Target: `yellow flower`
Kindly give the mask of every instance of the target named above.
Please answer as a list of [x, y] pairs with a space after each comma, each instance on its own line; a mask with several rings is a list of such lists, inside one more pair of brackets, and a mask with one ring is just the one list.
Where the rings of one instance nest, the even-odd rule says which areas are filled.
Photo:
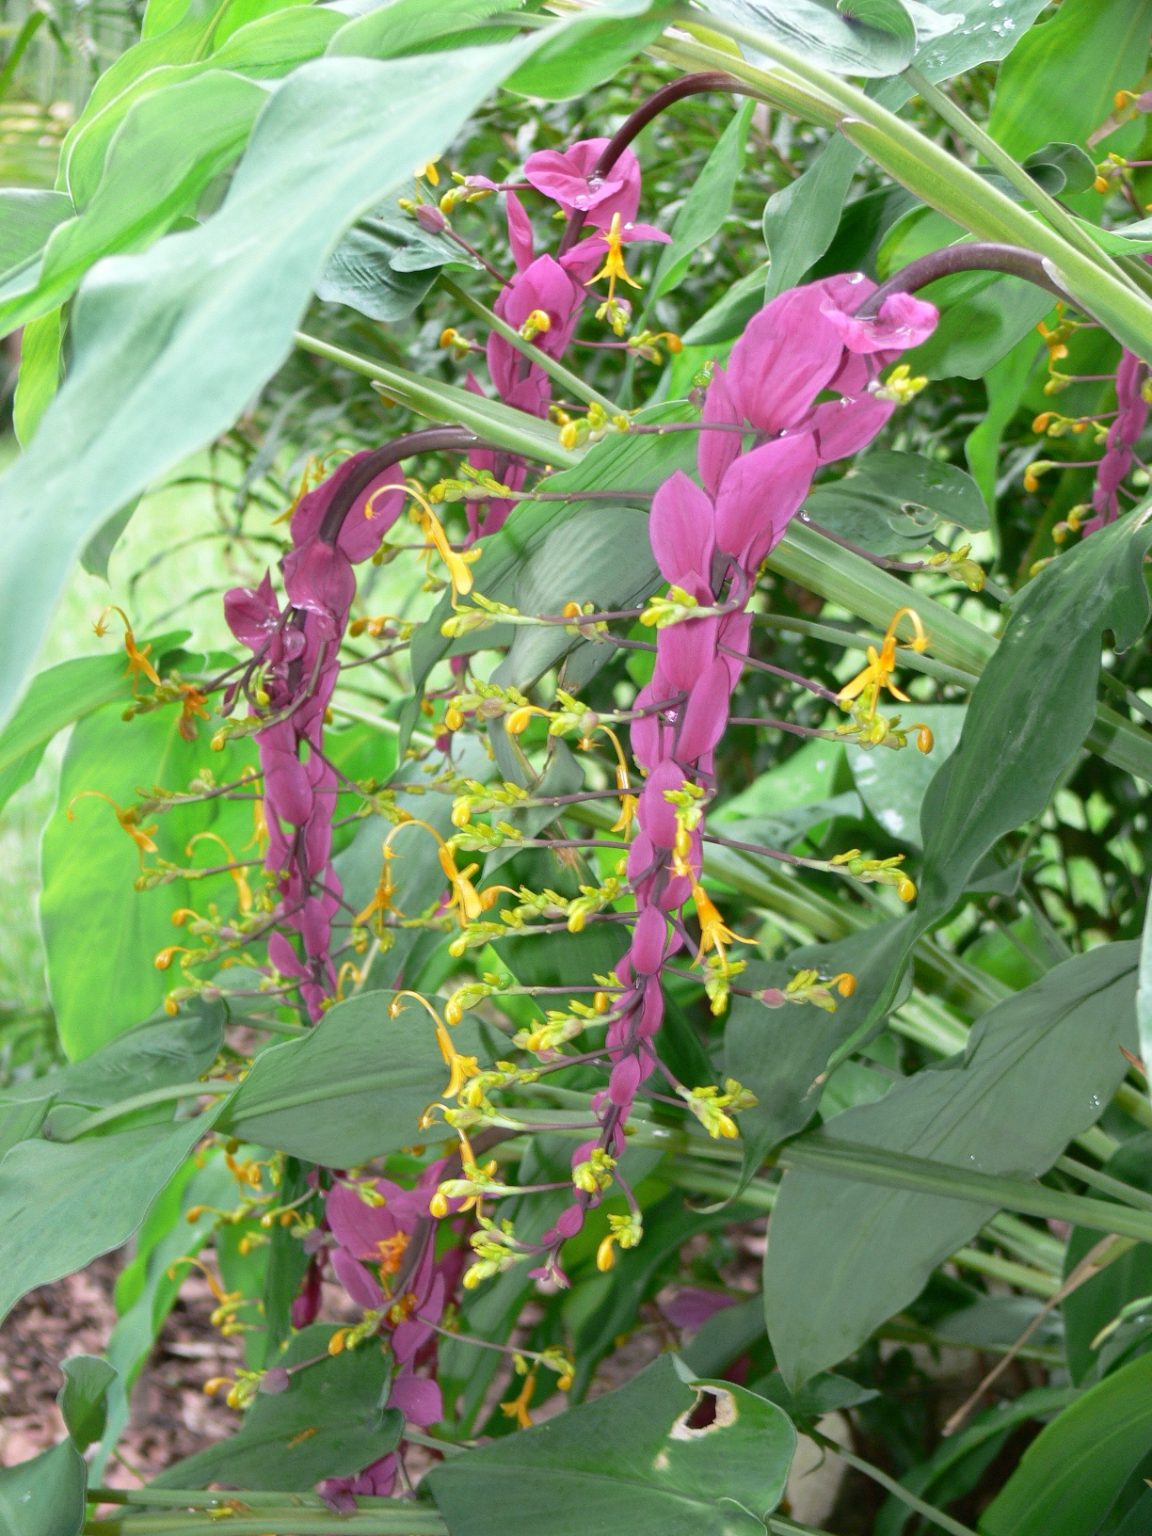
[[105, 620], [110, 612], [117, 613], [125, 625], [124, 644], [128, 660], [127, 674], [133, 678], [133, 693], [137, 691], [139, 677], [143, 675], [157, 687], [160, 683], [160, 678], [153, 665], [148, 658], [152, 648], [149, 643], [141, 648], [137, 646], [132, 628], [124, 610], [115, 605], [110, 605], [103, 610], [93, 627], [97, 636], [102, 637], [106, 632]]
[[926, 649], [928, 642], [920, 618], [914, 610], [905, 607], [898, 610], [888, 627], [879, 650], [869, 644], [866, 650], [868, 664], [857, 676], [842, 687], [837, 697], [840, 704], [845, 706], [858, 697], [864, 696], [863, 715], [867, 718], [875, 717], [881, 692], [886, 691], [901, 702], [909, 702], [909, 697], [894, 685], [893, 679], [896, 667], [897, 642], [896, 633], [901, 619], [907, 614], [913, 625], [914, 638], [906, 645], [919, 653]]
[[608, 301], [613, 301], [617, 279], [638, 290], [641, 284], [630, 277], [626, 270], [623, 251], [623, 240], [621, 232], [621, 218], [618, 212], [613, 215], [610, 227], [607, 231], [601, 231], [601, 237], [607, 241], [608, 249], [603, 265], [585, 285], [589, 286], [607, 276], [609, 282]]

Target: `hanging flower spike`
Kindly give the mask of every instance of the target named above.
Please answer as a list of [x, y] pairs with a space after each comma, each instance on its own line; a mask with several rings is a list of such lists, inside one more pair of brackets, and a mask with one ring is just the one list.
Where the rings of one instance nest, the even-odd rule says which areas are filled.
[[124, 645], [128, 660], [126, 674], [132, 677], [134, 695], [138, 690], [139, 679], [142, 674], [155, 686], [159, 686], [161, 680], [149, 658], [152, 647], [150, 643], [141, 648], [137, 646], [133, 630], [124, 610], [116, 605], [109, 605], [102, 612], [93, 627], [97, 636], [102, 637], [107, 631], [106, 620], [109, 613], [115, 612], [124, 623]]

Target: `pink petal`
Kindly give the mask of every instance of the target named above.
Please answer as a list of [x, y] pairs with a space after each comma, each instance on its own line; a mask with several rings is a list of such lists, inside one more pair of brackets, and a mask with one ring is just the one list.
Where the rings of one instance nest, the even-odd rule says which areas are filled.
[[752, 575], [781, 536], [806, 495], [819, 461], [812, 436], [806, 433], [777, 439], [738, 458], [725, 476], [716, 506], [716, 535], [719, 548], [737, 559], [742, 569]]
[[712, 501], [683, 471], [677, 471], [658, 488], [653, 500], [649, 524], [649, 540], [659, 568], [666, 580], [691, 592], [698, 601], [711, 601], [712, 592], [709, 580], [714, 543], [715, 516]]

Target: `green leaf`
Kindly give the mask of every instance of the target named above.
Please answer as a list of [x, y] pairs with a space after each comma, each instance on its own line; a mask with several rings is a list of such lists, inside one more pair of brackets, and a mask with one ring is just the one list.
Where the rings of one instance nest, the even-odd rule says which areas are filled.
[[[425, 90], [427, 65], [416, 59], [382, 63], [334, 59], [305, 64], [271, 97], [219, 213], [195, 230], [167, 237], [142, 255], [110, 257], [93, 273], [74, 305], [74, 367], [28, 452], [1, 480], [9, 541], [0, 591], [0, 647], [8, 657], [0, 709], [5, 717], [23, 686], [25, 672], [14, 659], [33, 655], [75, 555], [100, 523], [166, 470], [231, 424], [291, 349], [294, 328], [340, 232], [406, 183], [412, 169], [444, 148], [478, 102], [537, 44], [534, 36], [501, 48], [461, 50], [453, 55], [453, 89], [449, 96]], [[44, 543], [43, 506], [53, 507], [53, 540]]]
[[1051, 0], [973, 0], [930, 0], [933, 9], [958, 19], [958, 25], [945, 34], [926, 40], [914, 61], [917, 68], [931, 81], [939, 82], [974, 69], [982, 64], [1004, 59], [1029, 31], [1034, 21]]
[[[130, 111], [148, 96], [161, 93], [210, 70], [230, 70], [254, 76], [274, 77], [319, 54], [342, 22], [338, 14], [294, 0], [289, 0], [271, 15], [259, 15], [250, 0], [226, 0], [212, 6], [195, 1], [179, 24], [124, 51], [97, 79], [82, 112], [64, 139], [57, 182], [71, 195], [78, 208], [85, 206], [97, 191], [113, 139]], [[234, 32], [227, 23], [244, 20]]]
[[[50, 741], [61, 731], [91, 712], [118, 701], [127, 703], [131, 690], [126, 680], [123, 654], [77, 657], [48, 669], [36, 677], [14, 717], [0, 733], [0, 808], [35, 772]], [[160, 657], [188, 636], [185, 631], [163, 634], [152, 643]]]
[[1138, 1358], [1109, 1376], [1065, 1409], [1030, 1445], [1008, 1483], [982, 1517], [981, 1528], [988, 1536], [1049, 1536], [1058, 1529], [1060, 1536], [1094, 1536], [1128, 1478], [1146, 1457], [1152, 1438], [1152, 1353]]
[[920, 816], [923, 799], [937, 771], [940, 761], [949, 757], [958, 743], [965, 715], [965, 707], [961, 705], [923, 705], [918, 702], [906, 707], [902, 719], [907, 722], [914, 718], [928, 726], [935, 738], [931, 754], [923, 754], [912, 745], [897, 751], [879, 748], [869, 751], [854, 746], [848, 749], [848, 759], [857, 788], [865, 805], [886, 832], [901, 843], [917, 848], [921, 846]]
[[[76, 798], [94, 790], [123, 808], [134, 804], [140, 784], [184, 793], [209, 756], [221, 783], [235, 780], [253, 757], [250, 742], [230, 742], [222, 754], [208, 754], [202, 740], [187, 742], [179, 732], [179, 707], [171, 706], [124, 721], [116, 711], [102, 710], [78, 722], [63, 760], [58, 805], [45, 830], [42, 846], [43, 887], [40, 908], [49, 984], [61, 1043], [72, 1058], [85, 1057], [158, 1009], [175, 979], [155, 967], [157, 952], [182, 939], [170, 918], [176, 908], [198, 908], [208, 899], [234, 903], [234, 889], [227, 873], [195, 884], [182, 878], [145, 890], [133, 889], [141, 868], [141, 853], [119, 824], [112, 806], [97, 798]], [[213, 831], [238, 850], [251, 832], [250, 807], [220, 798], [174, 806], [144, 821], [152, 828], [159, 855], [179, 867], [225, 863], [218, 845], [186, 853], [189, 840], [199, 832]], [[123, 902], [115, 924], [108, 925], [105, 902], [116, 894]]]
[[31, 1460], [11, 1468], [0, 1468], [0, 1536], [79, 1536], [85, 1521], [86, 1470], [84, 1460], [69, 1439]]
[[917, 47], [916, 28], [906, 7], [897, 0], [790, 0], [787, 6], [775, 5], [769, 0], [706, 0], [706, 9], [718, 17], [757, 30], [827, 70], [847, 75], [885, 78], [898, 74], [911, 63]]
[[66, 1380], [56, 1400], [69, 1435], [65, 1441], [22, 1465], [0, 1470], [0, 1536], [78, 1536], [84, 1523], [87, 1474], [82, 1452], [102, 1433], [106, 1397], [116, 1373], [103, 1359], [80, 1355], [64, 1361], [62, 1368]]
[[[730, 1000], [724, 1038], [724, 1075], [735, 1079], [756, 1095], [757, 1104], [740, 1115], [743, 1166], [732, 1195], [744, 1189], [774, 1147], [806, 1126], [819, 1110], [825, 1069], [834, 1050], [860, 1022], [854, 1002], [839, 1000], [834, 1014], [810, 1005], [787, 1005], [772, 1009], [755, 999], [734, 995]], [[751, 989], [785, 986], [797, 970], [808, 964], [818, 965], [823, 975], [855, 970], [876, 945], [876, 930], [870, 929], [828, 946], [808, 946], [786, 965], [753, 965], [740, 984]]]
[[[1093, 1343], [1104, 1328], [1115, 1321], [1124, 1307], [1152, 1294], [1152, 1245], [1136, 1243], [1087, 1281], [1077, 1286], [1062, 1302], [1065, 1349], [1070, 1377], [1079, 1386], [1100, 1368], [1100, 1356]], [[1106, 1175], [1152, 1194], [1152, 1134], [1143, 1133], [1122, 1144], [1104, 1166]], [[1076, 1226], [1070, 1234], [1065, 1252], [1064, 1271], [1066, 1278], [1100, 1241], [1099, 1234]]]
[[202, 1136], [211, 1129], [215, 1116], [211, 1110], [190, 1120], [141, 1127], [115, 1135], [90, 1137], [63, 1144], [31, 1139], [14, 1147], [0, 1163], [0, 1217], [6, 1237], [6, 1262], [0, 1277], [0, 1320], [27, 1291], [59, 1279], [123, 1244], [146, 1217], [147, 1210]]
[[1141, 79], [1146, 68], [1148, 37], [1152, 22], [1152, 0], [1067, 0], [1046, 23], [1028, 30], [1001, 69], [988, 130], [1002, 147], [1019, 159], [1050, 141], [1085, 142], [1111, 114], [1115, 91]]
[[729, 216], [735, 187], [743, 169], [747, 137], [755, 103], [747, 100], [732, 117], [697, 177], [691, 184], [671, 228], [672, 244], [664, 247], [651, 282], [644, 314], [645, 319], [656, 300], [676, 287], [690, 267], [693, 254], [720, 230]]
[[808, 493], [803, 511], [817, 524], [874, 552], [888, 555], [921, 546], [933, 536], [940, 521], [953, 523], [971, 531], [987, 531], [987, 510], [979, 489], [970, 476], [953, 465], [918, 454], [882, 450], [868, 454], [840, 480]]
[[110, 145], [103, 175], [89, 203], [75, 216], [57, 225], [47, 240], [41, 260], [0, 285], [0, 333], [6, 333], [58, 307], [73, 295], [87, 271], [103, 256], [144, 247], [169, 228], [184, 213], [193, 211], [204, 188], [242, 152], [258, 112], [269, 97], [265, 88], [238, 75], [214, 69], [140, 100], [126, 115]]
[[579, 17], [575, 25], [546, 39], [538, 50], [507, 79], [508, 89], [528, 96], [560, 101], [582, 96], [615, 77], [635, 56], [661, 36], [669, 19], [669, 0], [597, 0], [596, 15]]
[[0, 189], [0, 274], [7, 274], [35, 257], [56, 226], [69, 217], [73, 211], [71, 199], [59, 192], [18, 188]]
[[[309, 1036], [264, 1050], [226, 1105], [220, 1124], [232, 1136], [331, 1167], [350, 1167], [420, 1140], [420, 1115], [444, 1090], [448, 1073], [436, 1044], [433, 1024], [419, 1005], [408, 999], [401, 1015], [393, 1020], [388, 1013], [393, 994], [376, 991], [333, 1006]], [[467, 1053], [468, 1030], [461, 1024], [452, 1035], [458, 1048]]]
[[1102, 634], [1111, 630], [1118, 652], [1135, 643], [1147, 623], [1150, 607], [1143, 575], [1143, 557], [1152, 539], [1152, 511], [1145, 510], [1102, 529], [1038, 574], [1012, 602], [1008, 626], [972, 694], [959, 744], [931, 784], [920, 815], [925, 849], [918, 917], [923, 926], [942, 917], [960, 895], [972, 869], [1001, 836], [1031, 820], [1043, 810], [1063, 768], [1081, 746], [1093, 723]]
[[331, 40], [326, 51], [331, 56], [358, 55], [384, 59], [420, 49], [423, 45], [482, 24], [495, 15], [515, 12], [524, 0], [444, 0], [440, 0], [432, 7], [424, 0], [392, 0], [344, 23]]
[[28, 325], [22, 334], [19, 372], [13, 407], [13, 423], [19, 442], [25, 446], [32, 438], [46, 409], [58, 391], [63, 370], [62, 353], [64, 320], [61, 311], [57, 310], [42, 315]]
[[256, 1490], [309, 1491], [322, 1478], [354, 1474], [395, 1448], [404, 1423], [401, 1414], [385, 1407], [390, 1373], [388, 1362], [378, 1344], [370, 1341], [333, 1357], [326, 1354], [334, 1328], [320, 1324], [297, 1333], [274, 1364], [288, 1368], [319, 1360], [292, 1373], [288, 1389], [277, 1394], [258, 1394], [238, 1430], [227, 1439], [166, 1468], [150, 1485], [159, 1488], [200, 1488], [219, 1482]]
[[59, 1408], [73, 1442], [81, 1452], [103, 1436], [105, 1422], [107, 1393], [115, 1378], [116, 1371], [106, 1360], [93, 1356], [79, 1355], [66, 1359], [62, 1367], [66, 1380], [58, 1398]]
[[[506, 1532], [537, 1529], [546, 1517], [548, 1536], [584, 1536], [593, 1529], [629, 1531], [630, 1536], [762, 1536], [767, 1516], [782, 1497], [796, 1438], [783, 1411], [756, 1394], [727, 1382], [695, 1381], [674, 1356], [664, 1355], [623, 1387], [537, 1427], [452, 1458], [432, 1471], [426, 1480], [453, 1536], [505, 1536]], [[687, 1423], [700, 1393], [715, 1399], [716, 1418], [702, 1430]]]
[[449, 265], [477, 266], [465, 252], [442, 236], [428, 234], [412, 221], [378, 214], [351, 230], [331, 256], [315, 291], [323, 301], [340, 303], [378, 321], [391, 322], [410, 315], [429, 292], [442, 268]]
[[[1111, 944], [1069, 960], [977, 1020], [963, 1057], [895, 1086], [884, 1100], [845, 1112], [797, 1145], [833, 1138], [838, 1145], [895, 1152], [962, 1170], [1034, 1179], [1051, 1165], [1070, 1139], [1095, 1122], [1125, 1072], [1120, 1046], [1128, 1044], [1133, 1031], [1135, 944]], [[894, 1190], [854, 1182], [848, 1168], [846, 1178], [798, 1168], [786, 1174], [775, 1206], [765, 1270], [765, 1303], [770, 1336], [785, 1379], [792, 1385], [836, 1364], [863, 1343], [875, 1328], [916, 1297], [934, 1269], [994, 1214], [994, 1207], [956, 1198]]]
[[[771, 195], [764, 211], [764, 236], [773, 257], [766, 296], [770, 298], [797, 283], [830, 248], [838, 230], [844, 202], [863, 157], [861, 151], [837, 135], [797, 179]], [[1049, 0], [932, 0], [932, 10], [942, 13], [941, 22], [958, 21], [950, 30], [937, 30], [930, 35], [920, 26], [915, 65], [930, 80], [939, 81], [1005, 57]], [[879, 104], [896, 111], [911, 94], [903, 82], [894, 80], [870, 91]], [[919, 23], [924, 6], [915, 11]]]
[[222, 1044], [225, 1012], [222, 1004], [193, 999], [175, 1019], [164, 1013], [127, 1031], [91, 1055], [36, 1078], [10, 1084], [0, 1092], [0, 1107], [50, 1096], [59, 1101], [93, 1108], [113, 1105], [125, 1099], [155, 1089], [194, 1081], [209, 1069]]

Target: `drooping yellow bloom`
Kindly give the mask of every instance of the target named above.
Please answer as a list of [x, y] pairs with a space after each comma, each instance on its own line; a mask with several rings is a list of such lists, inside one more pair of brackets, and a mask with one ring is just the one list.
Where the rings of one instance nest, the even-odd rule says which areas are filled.
[[136, 807], [121, 808], [108, 794], [95, 790], [84, 790], [74, 796], [67, 809], [67, 819], [71, 821], [75, 819], [73, 808], [76, 801], [82, 798], [92, 797], [100, 799], [111, 805], [121, 828], [130, 836], [139, 850], [142, 867], [145, 853], [154, 853], [158, 851], [152, 835], [158, 831], [158, 825], [143, 827], [139, 825], [139, 813]]
[[528, 1408], [536, 1386], [536, 1372], [532, 1371], [526, 1377], [520, 1393], [513, 1399], [501, 1404], [501, 1411], [506, 1416], [515, 1419], [521, 1428], [531, 1428], [534, 1424]]
[[617, 279], [636, 289], [642, 286], [628, 274], [625, 266], [620, 214], [616, 212], [613, 216], [609, 230], [600, 232], [607, 243], [608, 249], [603, 265], [585, 285], [589, 286], [607, 276], [609, 282], [608, 303], [614, 299]]
[[415, 503], [411, 515], [420, 528], [426, 541], [440, 558], [448, 572], [451, 584], [453, 606], [461, 596], [470, 593], [474, 585], [471, 567], [481, 556], [483, 551], [479, 546], [461, 553], [453, 549], [443, 527], [418, 483], [409, 479], [405, 484]]
[[881, 693], [886, 691], [901, 702], [910, 702], [909, 697], [894, 684], [897, 649], [897, 631], [901, 619], [907, 615], [914, 629], [914, 637], [906, 647], [921, 653], [926, 650], [928, 641], [918, 614], [912, 608], [904, 607], [897, 611], [889, 625], [879, 650], [870, 644], [865, 651], [869, 662], [865, 668], [841, 688], [837, 696], [839, 704], [845, 706], [858, 697], [864, 699], [862, 711], [866, 718], [875, 717]]
[[149, 658], [152, 647], [150, 643], [138, 648], [129, 619], [123, 609], [115, 605], [109, 605], [103, 611], [93, 626], [95, 634], [101, 638], [106, 632], [106, 620], [109, 613], [114, 612], [119, 615], [124, 625], [124, 645], [128, 660], [127, 674], [132, 677], [134, 694], [137, 690], [139, 677], [143, 674], [154, 686], [159, 686], [160, 678]]

